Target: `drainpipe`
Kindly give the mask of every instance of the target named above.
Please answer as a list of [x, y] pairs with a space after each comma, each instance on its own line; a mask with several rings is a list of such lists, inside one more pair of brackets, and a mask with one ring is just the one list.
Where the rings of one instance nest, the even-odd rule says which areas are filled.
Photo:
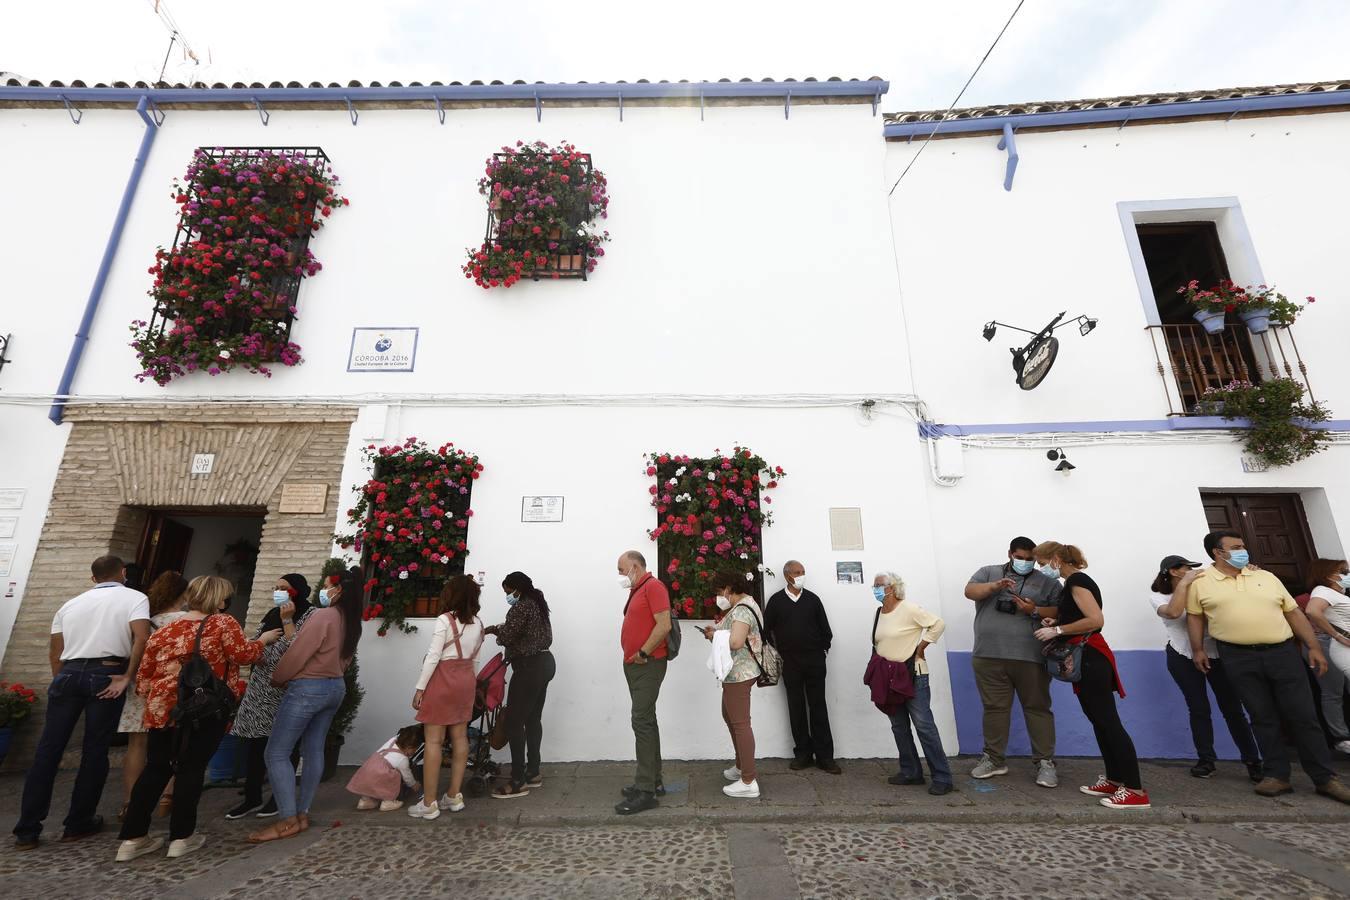
[[126, 222], [153, 143], [159, 127], [154, 117], [148, 112], [149, 98], [142, 95], [135, 108], [145, 124], [145, 129], [93, 284], [48, 417], [56, 425], [62, 424], [65, 401], [69, 394], [85, 348], [88, 342], [91, 329]]

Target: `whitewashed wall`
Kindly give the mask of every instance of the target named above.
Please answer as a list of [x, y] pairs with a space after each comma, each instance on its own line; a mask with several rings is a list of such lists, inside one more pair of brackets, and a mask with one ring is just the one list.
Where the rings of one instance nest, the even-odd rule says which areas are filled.
[[[621, 552], [635, 547], [655, 566], [657, 551], [645, 532], [654, 526], [643, 454], [654, 449], [703, 454], [739, 439], [790, 474], [771, 495], [775, 523], [764, 535], [765, 562], [778, 569], [790, 557], [803, 561], [813, 590], [822, 597], [836, 638], [829, 656], [828, 693], [837, 751], [841, 757], [894, 755], [888, 720], [871, 705], [861, 677], [870, 653], [870, 628], [875, 607], [869, 579], [878, 570], [895, 569], [907, 578], [910, 599], [938, 612], [932, 537], [920, 476], [923, 464], [910, 422], [884, 416], [868, 422], [851, 410], [779, 411], [684, 409], [644, 410], [458, 410], [405, 408], [388, 433], [456, 443], [479, 454], [487, 469], [473, 489], [467, 572], [485, 571], [484, 619], [499, 623], [507, 611], [500, 580], [516, 568], [527, 573], [547, 596], [552, 613], [558, 671], [546, 704], [544, 753], [547, 759], [628, 759], [633, 755], [627, 690], [622, 676], [619, 628], [626, 593], [617, 587], [615, 565]], [[687, 628], [681, 656], [671, 663], [660, 701], [663, 753], [670, 758], [729, 757], [730, 743], [720, 716], [720, 689], [705, 667], [707, 644]], [[370, 625], [359, 650], [367, 700], [343, 754], [352, 762], [412, 719], [409, 703], [429, 632], [378, 638]], [[756, 690], [752, 712], [760, 756], [790, 756], [791, 744], [782, 689]], [[860, 506], [866, 551], [831, 553], [827, 515], [830, 506]], [[942, 644], [930, 652], [935, 707], [944, 736], [954, 746], [954, 723]], [[560, 524], [521, 524], [521, 497], [536, 494], [565, 495], [565, 521]], [[834, 584], [835, 560], [860, 560], [868, 576], [867, 586]], [[344, 486], [364, 482], [356, 440], [343, 480]], [[781, 577], [768, 580], [770, 592], [782, 586]], [[483, 661], [498, 649], [490, 639]]]

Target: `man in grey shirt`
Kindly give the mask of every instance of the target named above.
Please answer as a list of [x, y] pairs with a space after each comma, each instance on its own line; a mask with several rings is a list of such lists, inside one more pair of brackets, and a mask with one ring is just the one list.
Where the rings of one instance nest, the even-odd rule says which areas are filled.
[[1005, 757], [1014, 693], [1022, 708], [1036, 766], [1036, 784], [1052, 788], [1059, 784], [1054, 763], [1055, 735], [1050, 692], [1050, 679], [1041, 652], [1041, 643], [1032, 634], [1039, 623], [1037, 610], [1057, 606], [1061, 584], [1036, 570], [1032, 554], [1036, 543], [1021, 535], [1010, 542], [1007, 563], [984, 566], [973, 575], [965, 589], [965, 596], [976, 603], [972, 665], [983, 708], [984, 753], [970, 774], [978, 780], [1008, 773]]

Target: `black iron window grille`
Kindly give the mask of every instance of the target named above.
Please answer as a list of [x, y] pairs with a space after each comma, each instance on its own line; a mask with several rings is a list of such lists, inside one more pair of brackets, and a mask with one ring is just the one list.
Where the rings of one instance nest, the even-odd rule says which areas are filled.
[[[248, 307], [238, 306], [228, 316], [204, 318], [195, 328], [201, 337], [220, 340], [256, 333], [265, 335], [265, 357], [275, 362], [287, 351], [292, 327], [298, 308], [298, 297], [302, 276], [296, 272], [307, 260], [307, 250], [313, 230], [303, 224], [303, 216], [315, 216], [320, 198], [318, 191], [311, 191], [307, 206], [300, 211], [301, 220], [284, 244], [284, 264], [261, 271], [240, 264], [236, 270], [239, 290], [246, 293], [260, 291], [265, 298]], [[198, 150], [208, 164], [224, 158], [247, 161], [279, 156], [291, 157], [319, 173], [330, 172], [330, 160], [322, 149], [317, 147], [203, 147]], [[187, 310], [162, 297], [155, 302], [148, 334], [158, 338]], [[174, 255], [201, 236], [191, 225], [191, 217], [185, 205], [170, 253]], [[244, 221], [234, 230], [233, 239], [243, 238], [252, 243], [270, 241], [265, 226]], [[284, 183], [279, 187], [267, 184], [260, 187], [269, 200], [291, 205], [291, 197], [270, 197], [273, 192], [289, 189]], [[188, 186], [188, 203], [210, 200], [197, 194], [196, 188]], [[262, 277], [253, 278], [255, 271]]]
[[[544, 247], [547, 253], [547, 265], [532, 268], [532, 278], [537, 281], [542, 277], [587, 279], [594, 239], [580, 230], [582, 225], [595, 219], [596, 212], [591, 203], [592, 162], [590, 154], [581, 154], [570, 169], [571, 190], [553, 195], [563, 222], [559, 227], [537, 236], [528, 233], [529, 225], [516, 221], [511, 213], [521, 205], [514, 201], [505, 205], [494, 199], [489, 205], [485, 243], [520, 253]], [[512, 154], [496, 153], [494, 157], [498, 163], [493, 184], [512, 190], [528, 188], [533, 179], [507, 163], [516, 158]]]

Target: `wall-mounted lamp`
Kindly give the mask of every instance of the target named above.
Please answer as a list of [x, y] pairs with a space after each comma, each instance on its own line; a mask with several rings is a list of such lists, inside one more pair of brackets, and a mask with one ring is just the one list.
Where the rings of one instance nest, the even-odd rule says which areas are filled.
[[1077, 467], [1068, 461], [1067, 457], [1061, 449], [1057, 448], [1046, 452], [1047, 459], [1053, 462], [1058, 460], [1058, 464], [1055, 467], [1054, 471], [1062, 473], [1066, 477]]

